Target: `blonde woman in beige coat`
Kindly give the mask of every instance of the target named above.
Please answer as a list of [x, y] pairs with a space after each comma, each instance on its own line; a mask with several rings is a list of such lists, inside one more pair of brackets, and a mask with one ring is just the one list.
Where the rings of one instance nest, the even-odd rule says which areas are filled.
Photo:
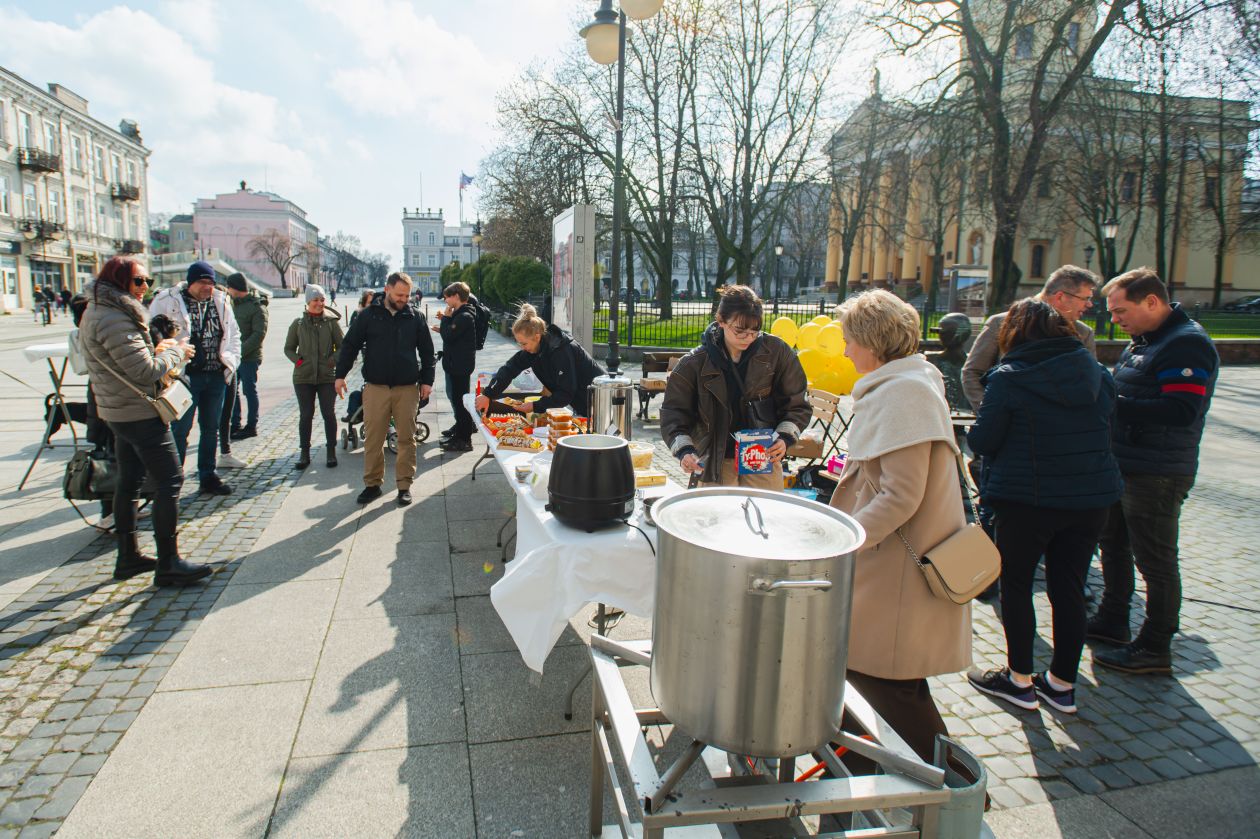
[[856, 517], [868, 534], [856, 561], [847, 679], [922, 759], [931, 760], [936, 735], [948, 732], [928, 689], [928, 676], [965, 670], [971, 665], [971, 609], [934, 596], [908, 551], [902, 535], [920, 556], [963, 527], [965, 520], [956, 464], [956, 448], [941, 374], [917, 351], [920, 331], [919, 315], [912, 307], [888, 292], [877, 289], [846, 301], [837, 312], [847, 340], [845, 353], [863, 375], [853, 390], [854, 413], [848, 439], [850, 453], [830, 504]]

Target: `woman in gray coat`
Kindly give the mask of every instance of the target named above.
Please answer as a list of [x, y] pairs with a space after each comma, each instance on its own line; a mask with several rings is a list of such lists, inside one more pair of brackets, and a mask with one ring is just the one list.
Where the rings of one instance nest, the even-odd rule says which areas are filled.
[[[89, 301], [80, 326], [80, 336], [99, 415], [113, 431], [119, 472], [113, 507], [119, 548], [113, 577], [121, 581], [155, 569], [156, 585], [185, 585], [210, 575], [209, 566], [184, 562], [177, 549], [177, 501], [184, 478], [169, 425], [160, 418], [148, 398], [157, 396], [166, 385], [168, 377], [196, 352], [190, 344], [167, 339], [154, 346], [148, 329], [148, 312], [141, 301], [151, 281], [140, 262], [117, 256], [108, 261], [88, 293]], [[158, 560], [140, 554], [136, 531], [136, 499], [146, 471], [153, 478], [156, 489], [153, 505], [153, 521]]]

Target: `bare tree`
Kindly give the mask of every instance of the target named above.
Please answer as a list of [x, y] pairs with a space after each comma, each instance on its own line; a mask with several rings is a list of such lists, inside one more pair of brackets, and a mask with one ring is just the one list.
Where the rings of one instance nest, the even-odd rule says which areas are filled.
[[[985, 145], [988, 158], [988, 198], [992, 206], [995, 226], [988, 305], [991, 310], [1011, 300], [1021, 279], [1015, 260], [1015, 244], [1022, 213], [1038, 176], [1051, 131], [1102, 46], [1120, 26], [1145, 27], [1170, 26], [1199, 12], [1202, 4], [1191, 1], [1175, 15], [1152, 20], [1143, 16], [1147, 4], [1135, 0], [1065, 0], [1053, 3], [975, 3], [964, 0], [899, 0], [875, 18], [896, 49], [906, 55], [940, 47], [943, 41], [961, 40], [960, 57], [941, 71], [940, 97], [973, 102], [985, 128]], [[1091, 30], [1082, 25], [1082, 21], [1095, 22]]]
[[287, 280], [288, 272], [295, 262], [303, 262], [309, 265], [316, 264], [319, 258], [317, 245], [296, 242], [288, 235], [278, 230], [271, 229], [249, 240], [246, 245], [247, 251], [251, 257], [262, 260], [275, 269], [280, 279], [281, 288], [288, 289]]

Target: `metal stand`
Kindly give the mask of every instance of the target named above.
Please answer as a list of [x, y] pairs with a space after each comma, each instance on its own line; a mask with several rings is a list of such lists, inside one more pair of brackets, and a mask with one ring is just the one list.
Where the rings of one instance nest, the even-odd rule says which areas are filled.
[[[69, 427], [73, 440], [72, 447], [77, 449], [79, 445], [79, 439], [62, 394], [66, 369], [68, 365], [68, 358], [63, 358], [59, 372], [52, 358], [48, 358], [49, 373], [53, 386], [52, 394], [54, 407], [60, 411], [64, 420], [64, 424]], [[32, 460], [18, 487], [19, 492], [23, 488], [44, 449], [55, 447], [50, 441], [53, 430], [54, 413], [49, 411], [44, 434]]]
[[515, 532], [505, 541], [503, 537], [504, 532], [509, 525], [515, 521], [515, 514], [502, 524], [497, 534], [496, 546], [501, 548], [501, 564], [507, 564], [507, 553], [508, 547], [516, 538]]
[[474, 463], [471, 472], [471, 480], [476, 481], [476, 471], [478, 466], [485, 461], [494, 458], [494, 454], [489, 445], [487, 444], [486, 449], [482, 456]]
[[[978, 761], [946, 738], [938, 738], [937, 766], [921, 762], [872, 710], [851, 684], [846, 690], [845, 707], [874, 738], [870, 740], [840, 731], [836, 743], [878, 763], [885, 774], [853, 777], [830, 743], [813, 754], [832, 776], [811, 780], [814, 771], [795, 779], [796, 758], [758, 759], [723, 752], [693, 739], [662, 776], [644, 735], [645, 726], [670, 723], [658, 709], [634, 709], [619, 668], [650, 663], [650, 641], [616, 642], [597, 634], [591, 641], [593, 684], [592, 713], [592, 765], [589, 830], [592, 836], [605, 835], [602, 815], [605, 789], [612, 797], [622, 838], [663, 839], [667, 828], [700, 825], [717, 825], [721, 836], [816, 836], [879, 839], [972, 839], [984, 835], [982, 816], [986, 776]], [[696, 786], [682, 781], [697, 764], [707, 769], [707, 780]], [[964, 763], [975, 778], [961, 778], [957, 773], [940, 767]], [[628, 800], [625, 789], [634, 791], [635, 801]], [[743, 823], [756, 834], [740, 832]]]
[[[592, 665], [588, 662], [584, 669], [574, 679], [566, 696], [564, 707], [564, 720], [573, 720], [573, 705], [576, 692], [592, 670]], [[597, 606], [596, 623], [596, 637], [603, 637], [607, 629], [607, 606], [600, 602]]]

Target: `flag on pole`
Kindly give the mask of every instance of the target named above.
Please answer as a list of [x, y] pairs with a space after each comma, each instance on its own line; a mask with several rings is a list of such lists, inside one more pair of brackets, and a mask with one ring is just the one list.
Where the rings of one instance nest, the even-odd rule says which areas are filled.
[[472, 184], [475, 179], [471, 176], [466, 175], [461, 170], [459, 184], [459, 189], [462, 191], [466, 187]]

